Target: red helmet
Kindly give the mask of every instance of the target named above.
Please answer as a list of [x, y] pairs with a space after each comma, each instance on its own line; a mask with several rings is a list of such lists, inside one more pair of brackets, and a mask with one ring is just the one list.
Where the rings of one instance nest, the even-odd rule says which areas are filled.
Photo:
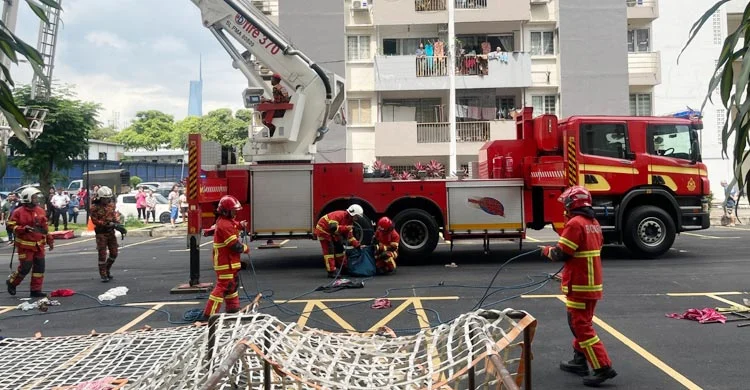
[[282, 80], [281, 79], [281, 75], [279, 73], [275, 73], [272, 75], [272, 79]]
[[585, 188], [581, 186], [573, 186], [566, 189], [558, 198], [559, 202], [563, 203], [565, 209], [569, 211], [583, 207], [592, 207], [592, 198], [590, 192]]
[[393, 223], [391, 219], [387, 217], [383, 217], [378, 221], [377, 226], [378, 231], [383, 231], [387, 232], [392, 231], [394, 227]]
[[219, 214], [228, 216], [232, 210], [237, 211], [241, 210], [242, 206], [240, 202], [233, 196], [229, 195], [225, 195], [220, 199], [217, 211]]

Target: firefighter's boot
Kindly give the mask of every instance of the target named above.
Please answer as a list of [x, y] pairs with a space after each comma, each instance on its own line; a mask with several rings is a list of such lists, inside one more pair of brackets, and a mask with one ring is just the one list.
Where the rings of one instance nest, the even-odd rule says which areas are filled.
[[108, 257], [106, 265], [106, 275], [108, 279], [113, 279], [111, 272], [112, 265], [114, 264], [115, 260], [114, 258], [110, 257]]
[[607, 380], [613, 378], [617, 376], [617, 372], [613, 368], [609, 367], [601, 367], [603, 368], [595, 369], [593, 375], [587, 376], [583, 378], [583, 385], [591, 387], [597, 387]]
[[336, 278], [338, 274], [338, 272], [335, 268], [334, 270], [328, 271], [327, 274], [328, 278]]
[[561, 370], [572, 373], [582, 376], [588, 375], [589, 371], [585, 355], [583, 353], [576, 350], [574, 352], [574, 356], [572, 360], [568, 361], [562, 361], [559, 366]]
[[16, 295], [16, 286], [9, 281], [11, 280], [6, 280], [7, 290], [10, 295]]
[[107, 269], [106, 264], [100, 264], [99, 267], [99, 272], [101, 280], [102, 283], [106, 283], [110, 281], [110, 279], [107, 274]]
[[47, 296], [44, 292], [40, 291], [31, 291], [30, 293], [30, 297], [35, 298], [45, 297]]

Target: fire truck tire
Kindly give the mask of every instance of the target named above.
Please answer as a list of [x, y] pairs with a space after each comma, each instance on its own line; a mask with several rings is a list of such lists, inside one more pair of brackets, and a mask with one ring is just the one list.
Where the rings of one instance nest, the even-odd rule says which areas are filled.
[[374, 234], [374, 230], [372, 222], [368, 217], [363, 215], [358, 221], [354, 222], [354, 236], [358, 241], [364, 245], [369, 245], [373, 238]]
[[656, 258], [667, 252], [671, 247], [674, 242], [676, 235], [676, 230], [674, 222], [671, 217], [667, 212], [660, 208], [652, 206], [639, 206], [630, 211], [623, 230], [623, 241], [625, 245], [634, 255], [644, 258]]
[[399, 256], [411, 260], [422, 260], [435, 250], [439, 240], [439, 228], [437, 223], [433, 217], [428, 213], [420, 209], [412, 208], [401, 211], [395, 216], [393, 221], [401, 239], [399, 250]]

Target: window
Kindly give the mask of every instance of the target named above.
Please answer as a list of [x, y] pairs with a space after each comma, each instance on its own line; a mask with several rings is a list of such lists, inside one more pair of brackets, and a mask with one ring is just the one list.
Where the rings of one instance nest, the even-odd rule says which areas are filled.
[[628, 52], [650, 52], [650, 33], [649, 29], [632, 29], [628, 31]]
[[669, 124], [665, 125], [649, 125], [647, 133], [647, 149], [649, 154], [688, 160], [691, 158], [692, 150], [692, 140], [694, 136], [691, 132], [690, 126], [685, 125], [674, 125]]
[[136, 200], [134, 196], [123, 196], [122, 199], [122, 203], [129, 204], [135, 204], [136, 202]]
[[347, 60], [351, 61], [354, 60], [370, 60], [370, 36], [347, 36]]
[[496, 106], [498, 107], [498, 119], [511, 119], [510, 111], [516, 108], [515, 103], [515, 97], [511, 96], [507, 97], [497, 97], [497, 102]]
[[500, 47], [502, 51], [511, 52], [514, 50], [514, 42], [515, 38], [513, 33], [505, 33], [507, 34], [481, 35], [457, 35], [457, 40], [461, 43], [456, 45], [465, 50], [466, 53], [473, 51], [477, 53], [482, 53], [482, 43], [487, 42], [490, 44], [490, 50], [495, 51], [497, 47]]
[[[415, 121], [419, 123], [427, 123], [444, 122], [443, 107], [439, 98], [427, 98], [425, 99], [397, 99], [383, 100], [382, 115], [382, 121], [386, 122], [401, 121]], [[414, 109], [414, 117], [405, 118], [401, 115], [409, 109]]]
[[531, 32], [531, 55], [555, 55], [554, 44], [554, 33], [551, 31], [538, 31], [534, 32]]
[[628, 151], [627, 140], [627, 129], [625, 124], [582, 124], [580, 131], [580, 147], [582, 153], [591, 155], [614, 158], [625, 159]]
[[556, 114], [556, 95], [540, 95], [538, 96], [532, 96], [533, 116], [536, 116], [544, 114]]
[[107, 153], [105, 152], [99, 152], [98, 155], [98, 159], [101, 160], [107, 160]]
[[652, 116], [652, 111], [651, 94], [630, 94], [630, 112], [631, 116]]
[[348, 108], [348, 116], [349, 114], [348, 122], [353, 125], [368, 125], [372, 124], [371, 107], [371, 99], [350, 99], [347, 104]]
[[720, 45], [722, 44], [722, 33], [721, 14], [718, 9], [712, 16], [713, 43]]
[[426, 37], [424, 38], [407, 38], [399, 39], [393, 38], [383, 39], [383, 45], [382, 47], [384, 55], [415, 55], [420, 43], [424, 44], [430, 42], [434, 42], [439, 39], [436, 37]]
[[716, 110], [716, 121], [717, 137], [717, 141], [719, 145], [722, 145], [723, 140], [722, 135], [722, 131], [726, 121], [726, 110], [723, 108], [721, 108]]

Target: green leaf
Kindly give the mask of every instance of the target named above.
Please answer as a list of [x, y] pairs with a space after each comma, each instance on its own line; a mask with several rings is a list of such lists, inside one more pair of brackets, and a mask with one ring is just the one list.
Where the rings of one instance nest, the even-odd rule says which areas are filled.
[[721, 83], [720, 90], [722, 101], [725, 107], [728, 107], [728, 103], [730, 96], [732, 88], [733, 82], [733, 68], [730, 63], [724, 69], [722, 73], [722, 78]]
[[720, 0], [715, 4], [696, 21], [691, 28], [689, 34], [689, 38], [687, 42], [683, 48], [678, 56], [677, 63], [679, 64], [680, 57], [689, 44], [690, 44], [702, 27], [706, 22], [721, 6], [732, 0]]
[[13, 34], [11, 35], [15, 40], [18, 46], [17, 51], [22, 54], [30, 60], [36, 62], [41, 65], [44, 64], [44, 60], [41, 54], [33, 47], [27, 44], [22, 40]]
[[8, 57], [13, 63], [18, 64], [18, 60], [15, 51], [11, 45], [11, 44], [4, 40], [0, 40], [0, 51]]
[[4, 76], [7, 81], [11, 86], [15, 86], [11, 76], [10, 71], [4, 64], [0, 63], [0, 68], [2, 71]]
[[38, 0], [42, 3], [50, 7], [57, 9], [62, 10], [62, 8], [58, 2], [54, 0]]
[[32, 10], [40, 19], [46, 23], [49, 23], [44, 7], [40, 4], [33, 0], [26, 0], [27, 3]]
[[735, 86], [736, 90], [735, 95], [735, 105], [739, 106], [743, 94], [750, 78], [750, 56], [745, 56], [742, 63], [741, 70], [738, 76]]

